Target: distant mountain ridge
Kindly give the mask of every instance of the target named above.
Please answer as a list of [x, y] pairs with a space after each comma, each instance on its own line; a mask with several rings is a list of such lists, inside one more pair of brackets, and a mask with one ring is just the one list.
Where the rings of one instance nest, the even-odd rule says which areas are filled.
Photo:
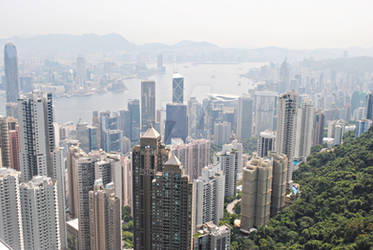
[[[231, 61], [229, 62], [262, 61], [278, 61], [287, 58], [290, 60], [295, 59], [312, 58], [317, 59], [338, 58], [343, 57], [346, 50], [340, 49], [293, 50], [284, 48], [272, 47], [253, 49], [223, 48], [211, 43], [204, 41], [196, 41], [184, 40], [175, 44], [169, 45], [161, 43], [154, 43], [136, 44], [129, 41], [119, 34], [113, 33], [105, 35], [87, 34], [80, 35], [62, 34], [37, 35], [26, 37], [16, 37], [0, 39], [0, 43], [1, 49], [7, 42], [11, 41], [16, 44], [18, 51], [22, 51], [22, 57], [33, 57], [37, 56], [49, 58], [60, 57], [75, 57], [79, 55], [90, 55], [95, 54], [116, 55], [120, 53], [132, 55], [143, 54], [151, 56], [161, 53], [167, 56], [173, 56], [179, 61], [186, 61], [199, 62], [203, 61], [220, 62]], [[350, 56], [373, 56], [373, 48], [366, 49], [362, 48], [352, 48], [347, 50]], [[2, 56], [3, 50], [2, 48], [0, 54]]]

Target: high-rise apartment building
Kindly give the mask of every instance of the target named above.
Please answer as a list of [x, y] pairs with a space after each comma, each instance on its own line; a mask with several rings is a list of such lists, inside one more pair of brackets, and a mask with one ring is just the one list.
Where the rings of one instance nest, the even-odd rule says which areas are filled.
[[211, 222], [209, 222], [204, 224], [197, 227], [197, 233], [194, 238], [194, 250], [203, 250], [207, 249], [222, 250], [226, 250], [230, 249], [230, 241], [231, 229], [229, 226], [225, 225], [218, 226]]
[[296, 133], [297, 121], [297, 101], [298, 95], [292, 91], [281, 95], [278, 101], [278, 118], [277, 123], [276, 144], [275, 151], [287, 155], [289, 161], [287, 181], [291, 183], [292, 179], [293, 167], [292, 163], [295, 155]]
[[205, 139], [199, 139], [197, 140], [192, 140], [185, 144], [180, 144], [172, 145], [171, 149], [181, 162], [183, 166], [185, 171], [191, 179], [192, 181], [198, 178], [201, 174], [201, 172], [204, 167], [209, 165], [210, 161], [210, 156], [211, 144], [209, 140]]
[[288, 160], [286, 155], [272, 152], [271, 151], [270, 155], [272, 162], [272, 189], [270, 211], [270, 215], [273, 216], [280, 212], [285, 206], [285, 201], [287, 185], [287, 179], [286, 181], [287, 176]]
[[121, 207], [119, 198], [115, 195], [113, 183], [110, 183], [105, 185], [102, 183], [102, 179], [96, 179], [94, 189], [95, 190], [89, 191], [89, 208], [90, 230], [90, 249], [95, 250], [108, 249], [112, 250], [121, 249], [121, 224], [120, 211]]
[[219, 224], [219, 220], [223, 218], [224, 214], [224, 199], [225, 177], [223, 172], [220, 168], [220, 164], [206, 166], [202, 170], [202, 175], [194, 181], [194, 200], [195, 198], [194, 205], [195, 210], [194, 215], [194, 225], [197, 226], [211, 221], [217, 225]]
[[8, 117], [8, 128], [9, 140], [11, 163], [11, 168], [16, 169], [14, 170], [20, 171], [19, 152], [20, 148], [19, 139], [19, 129], [18, 122], [15, 118], [11, 117]]
[[154, 125], [155, 120], [156, 102], [155, 85], [155, 81], [142, 81], [141, 84], [141, 131], [146, 131], [148, 127], [149, 128], [150, 124]]
[[252, 123], [253, 109], [252, 111], [253, 102], [249, 95], [244, 95], [239, 98], [238, 114], [237, 119], [238, 117], [237, 126], [237, 134], [238, 138], [242, 141], [245, 141], [251, 138], [252, 132]]
[[19, 95], [19, 88], [18, 67], [18, 63], [16, 46], [15, 45], [11, 43], [7, 43], [4, 48], [4, 66], [6, 85], [6, 102], [9, 103], [16, 103]]
[[57, 186], [55, 181], [49, 177], [45, 176], [34, 176], [30, 181], [21, 183], [19, 187], [20, 191], [21, 209], [23, 233], [24, 248], [29, 250], [52, 249], [58, 250], [62, 248], [61, 246], [59, 218], [59, 214], [58, 210], [59, 208], [57, 194]]
[[173, 74], [172, 81], [172, 102], [174, 103], [178, 103], [183, 104], [184, 100], [184, 77], [179, 74], [175, 73], [177, 74]]
[[239, 165], [238, 156], [238, 152], [234, 149], [228, 148], [224, 149], [223, 147], [223, 151], [218, 153], [217, 155], [219, 159], [219, 162], [221, 166], [221, 170], [222, 170], [225, 176], [225, 183], [224, 196], [225, 198], [234, 196], [236, 195], [237, 177]]
[[294, 155], [299, 159], [306, 159], [311, 152], [313, 132], [314, 114], [314, 107], [310, 99], [305, 99], [298, 110], [297, 117], [297, 121], [296, 142]]
[[152, 198], [151, 207], [152, 224], [151, 233], [151, 245], [152, 249], [179, 249], [188, 250], [192, 248], [192, 231], [193, 185], [188, 176], [183, 173], [183, 169], [180, 162], [172, 152], [170, 157], [163, 167], [163, 170], [156, 173], [152, 183], [151, 200]]
[[188, 135], [188, 126], [187, 109], [186, 105], [175, 103], [171, 103], [173, 104], [167, 104], [166, 107], [166, 114], [165, 133], [164, 140], [166, 144], [171, 144], [171, 139], [176, 138], [180, 138], [185, 142], [186, 138]]
[[369, 129], [372, 125], [372, 120], [364, 119], [363, 120], [359, 120], [355, 122], [356, 129], [355, 130], [355, 137], [357, 137], [369, 130]]
[[322, 111], [317, 111], [314, 116], [313, 131], [313, 145], [315, 145], [322, 144], [322, 140], [324, 136], [325, 117]]
[[243, 169], [243, 184], [242, 189], [241, 212], [241, 230], [248, 231], [254, 227], [258, 228], [266, 223], [270, 217], [271, 198], [272, 178], [272, 166], [271, 161], [260, 158], [253, 158], [248, 162], [247, 167]]
[[11, 167], [12, 164], [11, 159], [11, 154], [10, 141], [9, 134], [8, 119], [9, 118], [0, 116], [0, 146], [1, 158], [2, 166], [7, 168]]
[[225, 121], [223, 122], [219, 122], [214, 124], [214, 144], [221, 145], [228, 143], [229, 143], [231, 135], [232, 135], [232, 127], [230, 122]]
[[259, 157], [264, 158], [268, 157], [269, 152], [270, 152], [274, 151], [275, 147], [275, 140], [276, 136], [274, 132], [269, 130], [265, 130], [265, 131], [260, 132], [259, 139], [258, 137], [257, 152]]
[[21, 96], [18, 100], [19, 132], [20, 144], [20, 155], [21, 181], [29, 181], [35, 176], [47, 176], [52, 178], [56, 182], [57, 190], [58, 207], [57, 211], [59, 214], [58, 218], [59, 222], [60, 244], [63, 249], [66, 246], [65, 207], [64, 163], [63, 162], [62, 149], [58, 147], [58, 141], [56, 140], [52, 94], [45, 94], [41, 92], [35, 92]]
[[134, 146], [132, 154], [132, 158], [133, 196], [134, 232], [134, 248], [137, 250], [148, 250], [152, 249], [152, 229], [153, 223], [151, 214], [152, 208], [152, 183], [155, 177], [156, 172], [161, 171], [165, 162], [168, 160], [168, 151], [165, 147], [165, 145], [161, 143], [161, 136], [153, 127], [149, 127], [147, 131], [140, 137], [140, 145]]
[[20, 172], [13, 169], [7, 168], [0, 168], [0, 201], [0, 238], [13, 249], [23, 249], [23, 243], [21, 215], [21, 209], [19, 187]]

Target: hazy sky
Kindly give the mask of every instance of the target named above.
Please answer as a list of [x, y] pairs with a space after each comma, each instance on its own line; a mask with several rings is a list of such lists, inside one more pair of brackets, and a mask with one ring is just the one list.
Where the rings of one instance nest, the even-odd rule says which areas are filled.
[[373, 0], [237, 0], [89, 0], [0, 0], [0, 37], [4, 38], [16, 35], [27, 35], [57, 33], [79, 34], [90, 33], [104, 34], [111, 33], [119, 33], [129, 40], [137, 43], [160, 42], [171, 44], [183, 40], [209, 41], [224, 47], [240, 47], [250, 48], [270, 46], [293, 48], [348, 47], [354, 46], [373, 47]]

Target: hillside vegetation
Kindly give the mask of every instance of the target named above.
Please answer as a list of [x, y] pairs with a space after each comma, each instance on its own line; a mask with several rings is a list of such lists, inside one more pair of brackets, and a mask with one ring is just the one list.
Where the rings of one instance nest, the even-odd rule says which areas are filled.
[[257, 247], [250, 246], [250, 248], [273, 249], [373, 249], [373, 211], [372, 207], [373, 199], [373, 129], [358, 138], [346, 138], [344, 144], [337, 147], [331, 152], [314, 153], [309, 158], [307, 163], [302, 165], [299, 170], [294, 173], [294, 182], [301, 184], [301, 195], [292, 205], [283, 210], [281, 214], [275, 217], [265, 226], [259, 229], [255, 235], [251, 237]]

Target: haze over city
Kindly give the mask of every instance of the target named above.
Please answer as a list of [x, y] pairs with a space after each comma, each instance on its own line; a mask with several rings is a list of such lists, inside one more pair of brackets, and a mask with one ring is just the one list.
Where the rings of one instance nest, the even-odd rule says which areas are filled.
[[173, 44], [183, 40], [208, 41], [223, 47], [248, 48], [255, 48], [271, 46], [296, 49], [335, 48], [346, 48], [354, 46], [367, 47], [372, 47], [373, 37], [371, 30], [373, 19], [371, 12], [373, 5], [372, 1], [367, 0], [351, 1], [347, 0], [285, 1], [268, 0], [260, 1], [247, 1], [243, 0], [229, 1], [204, 0], [180, 1], [165, 0], [159, 1], [128, 1], [112, 0], [104, 2], [97, 0], [90, 1], [86, 0], [80, 1], [69, 0], [61, 1], [48, 1], [44, 0], [28, 1], [17, 0], [13, 1], [0, 1], [0, 21], [3, 25], [0, 31], [0, 38], [5, 38], [23, 35], [54, 34], [79, 34], [93, 33], [100, 34], [117, 33], [138, 44], [157, 42]]

